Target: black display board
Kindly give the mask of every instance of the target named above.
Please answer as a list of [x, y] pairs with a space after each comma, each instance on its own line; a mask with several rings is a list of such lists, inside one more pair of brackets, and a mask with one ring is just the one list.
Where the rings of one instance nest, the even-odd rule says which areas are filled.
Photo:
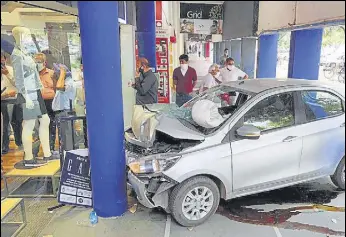
[[58, 198], [59, 203], [67, 204], [77, 206], [92, 207], [92, 190], [91, 185], [90, 166], [90, 162], [87, 149], [80, 149], [66, 152], [65, 156], [64, 163], [61, 173]]

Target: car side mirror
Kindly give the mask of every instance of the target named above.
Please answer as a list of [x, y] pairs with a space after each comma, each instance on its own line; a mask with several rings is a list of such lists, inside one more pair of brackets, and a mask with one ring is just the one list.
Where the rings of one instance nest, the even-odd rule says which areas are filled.
[[236, 135], [241, 138], [246, 139], [250, 139], [252, 140], [259, 139], [261, 135], [261, 130], [256, 127], [252, 125], [245, 125], [236, 130]]

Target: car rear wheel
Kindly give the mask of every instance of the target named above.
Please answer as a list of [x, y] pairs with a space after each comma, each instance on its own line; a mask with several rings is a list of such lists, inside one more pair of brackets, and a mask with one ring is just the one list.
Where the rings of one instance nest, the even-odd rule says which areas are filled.
[[335, 173], [331, 178], [333, 182], [335, 185], [343, 190], [345, 190], [345, 158], [343, 158], [338, 167]]
[[215, 213], [218, 207], [220, 199], [220, 195], [219, 190], [217, 186], [211, 179], [202, 176], [198, 176], [187, 180], [180, 184], [175, 187], [171, 193], [169, 206], [173, 217], [180, 225], [187, 227], [191, 227], [199, 225], [203, 223], [211, 216]]

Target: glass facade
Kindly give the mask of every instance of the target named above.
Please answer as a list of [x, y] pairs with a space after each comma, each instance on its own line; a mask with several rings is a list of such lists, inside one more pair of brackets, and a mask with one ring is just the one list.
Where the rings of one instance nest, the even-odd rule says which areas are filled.
[[77, 17], [16, 2], [2, 3], [1, 48], [1, 95], [2, 135], [1, 196], [2, 200], [1, 207], [2, 211], [1, 222], [1, 234], [5, 236], [12, 236], [15, 232], [20, 236], [41, 236], [49, 222], [54, 217], [46, 210], [58, 206], [57, 195], [61, 168], [65, 151], [75, 149], [82, 149], [87, 147], [85, 110], [85, 100], [84, 85], [79, 28]]

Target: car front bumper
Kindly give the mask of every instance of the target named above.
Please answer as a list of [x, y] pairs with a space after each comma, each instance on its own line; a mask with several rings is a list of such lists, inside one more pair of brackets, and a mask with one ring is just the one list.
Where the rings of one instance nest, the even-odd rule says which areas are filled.
[[144, 206], [148, 208], [162, 207], [164, 209], [169, 212], [168, 208], [168, 204], [169, 196], [171, 188], [175, 186], [178, 183], [168, 178], [160, 177], [154, 177], [150, 178], [149, 176], [145, 178], [138, 177], [132, 172], [128, 170], [128, 181], [130, 185], [131, 185], [137, 196], [138, 201]]
[[128, 181], [130, 185], [131, 185], [137, 196], [138, 201], [144, 206], [148, 208], [154, 208], [155, 206], [149, 199], [147, 196], [147, 192], [146, 183], [142, 181], [138, 178], [130, 171], [128, 173]]

